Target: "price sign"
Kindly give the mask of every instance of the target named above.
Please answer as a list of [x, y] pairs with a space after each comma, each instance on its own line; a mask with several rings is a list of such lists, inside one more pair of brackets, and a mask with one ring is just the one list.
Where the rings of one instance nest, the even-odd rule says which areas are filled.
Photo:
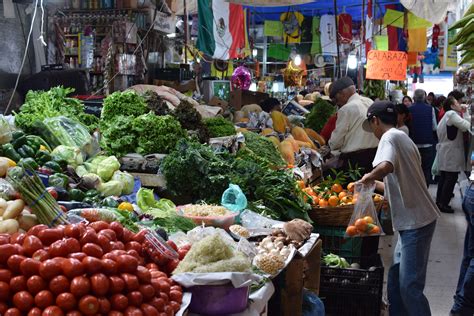
[[366, 77], [367, 79], [388, 80], [401, 81], [406, 80], [407, 74], [407, 61], [408, 57], [406, 52], [396, 51], [384, 51], [372, 50], [368, 52], [367, 61], [367, 70]]

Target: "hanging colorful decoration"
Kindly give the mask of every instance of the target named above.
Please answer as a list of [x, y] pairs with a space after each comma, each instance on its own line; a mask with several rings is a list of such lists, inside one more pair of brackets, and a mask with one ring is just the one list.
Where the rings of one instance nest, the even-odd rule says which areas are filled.
[[244, 65], [237, 67], [234, 71], [231, 78], [232, 88], [237, 89], [248, 90], [251, 84], [251, 78], [252, 80], [251, 74], [248, 68]]
[[338, 16], [338, 34], [342, 43], [344, 44], [348, 44], [352, 42], [352, 16], [346, 13], [343, 13]]
[[286, 68], [282, 70], [285, 87], [300, 87], [305, 85], [307, 76], [307, 72], [305, 64], [303, 60], [298, 67], [292, 59], [287, 64]]

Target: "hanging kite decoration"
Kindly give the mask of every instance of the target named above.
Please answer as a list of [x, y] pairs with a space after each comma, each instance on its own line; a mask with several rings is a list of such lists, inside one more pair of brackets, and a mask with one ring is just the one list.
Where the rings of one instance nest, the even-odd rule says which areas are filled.
[[237, 67], [232, 75], [231, 79], [232, 87], [235, 89], [248, 90], [251, 84], [251, 74], [249, 70], [246, 66], [242, 65], [242, 66]]
[[298, 67], [293, 60], [290, 60], [287, 64], [286, 68], [282, 70], [285, 87], [300, 87], [305, 85], [306, 81], [307, 71], [305, 65], [303, 61]]

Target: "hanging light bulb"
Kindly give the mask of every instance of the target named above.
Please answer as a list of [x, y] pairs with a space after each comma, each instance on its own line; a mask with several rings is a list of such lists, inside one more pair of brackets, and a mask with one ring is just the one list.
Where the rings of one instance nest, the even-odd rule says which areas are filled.
[[299, 66], [301, 64], [302, 60], [300, 55], [298, 54], [297, 54], [294, 59], [294, 62], [296, 66]]
[[273, 82], [272, 89], [273, 92], [275, 93], [279, 91], [279, 86], [278, 82]]
[[358, 63], [356, 55], [350, 55], [348, 56], [347, 65], [349, 69], [356, 69], [358, 64]]
[[252, 55], [255, 59], [256, 55], [257, 57], [258, 51], [255, 47], [252, 51]]

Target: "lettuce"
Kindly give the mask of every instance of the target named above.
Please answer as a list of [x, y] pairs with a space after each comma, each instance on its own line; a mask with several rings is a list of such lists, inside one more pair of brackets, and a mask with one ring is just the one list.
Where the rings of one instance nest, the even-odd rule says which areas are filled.
[[115, 180], [120, 182], [123, 183], [122, 195], [127, 195], [132, 193], [134, 189], [134, 177], [130, 174], [126, 172], [116, 171], [115, 171], [112, 177], [112, 180]]
[[120, 166], [119, 162], [115, 156], [110, 156], [105, 159], [99, 163], [97, 169], [97, 173], [101, 178], [103, 181], [107, 181], [111, 179], [115, 171], [119, 170]]

